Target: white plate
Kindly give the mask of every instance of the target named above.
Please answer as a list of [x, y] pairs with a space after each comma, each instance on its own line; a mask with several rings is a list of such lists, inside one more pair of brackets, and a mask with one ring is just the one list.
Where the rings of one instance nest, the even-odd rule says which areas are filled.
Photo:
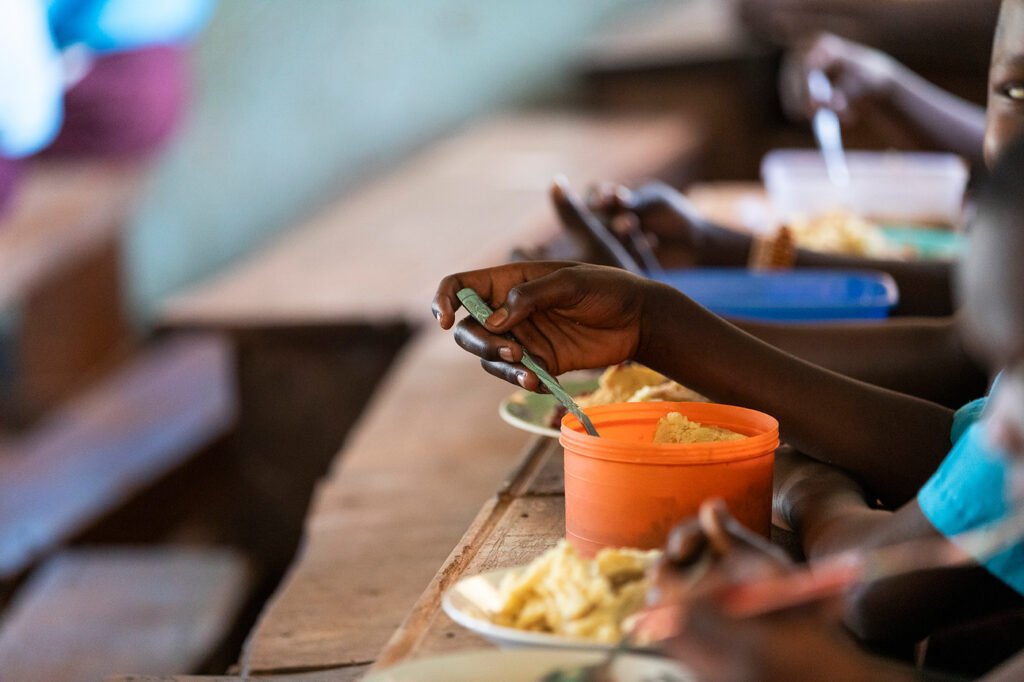
[[[596, 652], [521, 650], [517, 651], [472, 651], [412, 661], [369, 675], [364, 682], [540, 682], [544, 676], [556, 671], [600, 663], [606, 654]], [[616, 682], [694, 682], [694, 676], [677, 663], [653, 657], [622, 654], [615, 659], [611, 671]]]
[[545, 633], [522, 630], [496, 624], [487, 616], [499, 608], [500, 600], [499, 585], [506, 574], [522, 571], [524, 567], [515, 567], [487, 572], [460, 580], [443, 595], [442, 604], [445, 613], [455, 622], [481, 636], [498, 646], [505, 649], [531, 647], [600, 651], [610, 650], [615, 645]]
[[[519, 390], [503, 399], [499, 404], [499, 414], [505, 422], [515, 427], [528, 432], [557, 439], [560, 434], [559, 429], [550, 425], [549, 419], [552, 409], [559, 403], [552, 395], [535, 393], [524, 390]], [[558, 380], [571, 396], [575, 396], [596, 390], [598, 386], [598, 375], [591, 371], [569, 372]]]

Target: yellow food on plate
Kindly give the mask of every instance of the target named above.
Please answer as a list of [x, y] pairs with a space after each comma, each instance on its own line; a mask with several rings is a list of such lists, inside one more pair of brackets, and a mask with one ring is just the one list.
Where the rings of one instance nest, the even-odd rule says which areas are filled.
[[604, 549], [592, 559], [581, 557], [570, 544], [564, 540], [520, 571], [506, 575], [499, 588], [501, 599], [500, 606], [491, 616], [496, 624], [519, 629], [553, 634], [605, 643], [616, 643], [623, 636], [623, 622], [642, 608], [649, 585], [646, 572], [660, 554], [657, 550]]
[[707, 443], [731, 441], [742, 439], [747, 436], [719, 427], [710, 425], [704, 425], [691, 420], [677, 412], [670, 412], [659, 420], [653, 442], [658, 443], [690, 444], [697, 443]]
[[598, 389], [587, 395], [578, 397], [577, 402], [583, 408], [616, 403], [665, 401], [680, 402], [707, 402], [707, 398], [642, 365], [634, 363], [624, 363], [607, 368], [600, 378]]
[[878, 226], [848, 211], [842, 210], [835, 210], [809, 218], [796, 218], [790, 221], [788, 226], [797, 245], [810, 250], [880, 258], [902, 258], [908, 256], [906, 251], [890, 243]]

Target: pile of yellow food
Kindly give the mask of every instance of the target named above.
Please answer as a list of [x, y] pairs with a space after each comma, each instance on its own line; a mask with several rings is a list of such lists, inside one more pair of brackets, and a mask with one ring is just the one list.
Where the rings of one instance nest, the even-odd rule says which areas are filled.
[[691, 420], [677, 412], [669, 412], [658, 421], [653, 443], [681, 443], [688, 444], [732, 441], [742, 439], [747, 436], [716, 426], [704, 425]]
[[634, 363], [623, 363], [608, 368], [600, 377], [598, 389], [591, 393], [577, 398], [578, 404], [583, 408], [616, 403], [631, 402], [708, 402], [707, 398], [669, 379], [663, 375], [642, 365]]
[[506, 576], [500, 586], [500, 606], [491, 616], [496, 624], [524, 630], [548, 633], [606, 643], [614, 643], [620, 640], [624, 632], [622, 622], [642, 608], [650, 583], [645, 574], [661, 554], [657, 550], [603, 549], [592, 559], [582, 558], [569, 543], [563, 540], [555, 547], [547, 551], [522, 570]]
[[807, 218], [803, 217], [791, 220], [788, 226], [798, 247], [810, 250], [878, 258], [902, 258], [908, 255], [905, 250], [890, 243], [885, 237], [880, 227], [848, 211], [835, 210]]

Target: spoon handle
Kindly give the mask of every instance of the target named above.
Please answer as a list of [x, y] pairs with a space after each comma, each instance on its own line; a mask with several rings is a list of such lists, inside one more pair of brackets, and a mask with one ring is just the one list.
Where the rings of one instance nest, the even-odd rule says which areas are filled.
[[[522, 364], [535, 373], [543, 384], [560, 403], [581, 422], [588, 434], [594, 436], [599, 435], [592, 422], [572, 398], [552, 375], [535, 361], [524, 348], [522, 358]], [[456, 293], [458, 297], [472, 317], [481, 324], [485, 323], [493, 311], [473, 289], [465, 288]]]

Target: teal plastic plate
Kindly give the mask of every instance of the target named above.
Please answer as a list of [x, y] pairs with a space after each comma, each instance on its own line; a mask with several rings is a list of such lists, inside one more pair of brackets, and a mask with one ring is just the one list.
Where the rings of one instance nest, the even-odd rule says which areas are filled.
[[[559, 429], [549, 424], [550, 415], [558, 402], [551, 394], [539, 394], [520, 389], [502, 400], [499, 405], [499, 414], [505, 422], [524, 431], [557, 439], [560, 434]], [[594, 391], [598, 386], [598, 374], [591, 372], [571, 372], [558, 379], [568, 393], [574, 397]]]
[[889, 226], [882, 229], [887, 240], [895, 245], [912, 248], [917, 254], [919, 258], [930, 260], [950, 260], [959, 257], [965, 246], [965, 238], [962, 233], [946, 230], [910, 227], [906, 226]]

